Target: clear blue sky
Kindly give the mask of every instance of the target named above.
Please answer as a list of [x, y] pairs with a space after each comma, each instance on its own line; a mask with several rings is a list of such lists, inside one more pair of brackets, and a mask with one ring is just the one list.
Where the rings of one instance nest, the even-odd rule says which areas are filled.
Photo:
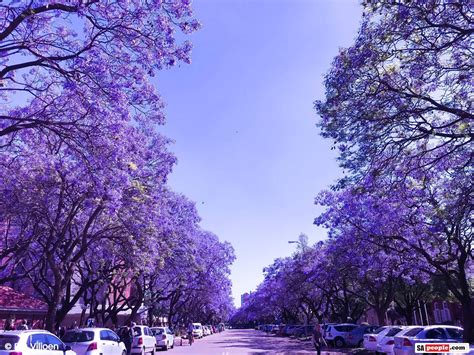
[[159, 74], [157, 81], [159, 90], [167, 104], [166, 110], [168, 121], [162, 131], [176, 142], [171, 148], [178, 157], [178, 163], [170, 179], [171, 186], [196, 201], [203, 227], [216, 233], [220, 239], [230, 241], [235, 248], [237, 259], [232, 268], [233, 293], [236, 305], [240, 306], [240, 295], [255, 288], [263, 278], [262, 269], [276, 258], [290, 255], [296, 248], [287, 241], [296, 239], [301, 232], [307, 234], [311, 244], [325, 237], [325, 232], [312, 224], [318, 210], [313, 203], [315, 195], [334, 181], [340, 175], [330, 143], [319, 136], [315, 123], [318, 118], [313, 108], [313, 100], [324, 97], [323, 78], [339, 48], [350, 46], [355, 37], [361, 16], [361, 8], [358, 1], [342, 0], [194, 0], [194, 6], [197, 16], [203, 25], [202, 30], [190, 37], [194, 45], [192, 65], [184, 65]]

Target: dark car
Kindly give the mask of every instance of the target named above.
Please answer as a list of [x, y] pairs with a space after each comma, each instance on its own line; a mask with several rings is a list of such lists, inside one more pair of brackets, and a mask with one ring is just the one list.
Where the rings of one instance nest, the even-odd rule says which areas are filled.
[[360, 348], [363, 347], [363, 343], [364, 335], [367, 334], [373, 333], [379, 326], [362, 325], [358, 327], [349, 332], [345, 337], [345, 343], [349, 346], [356, 347]]
[[306, 325], [304, 326], [300, 326], [294, 329], [293, 334], [296, 337], [307, 337], [312, 335], [314, 329], [314, 325]]

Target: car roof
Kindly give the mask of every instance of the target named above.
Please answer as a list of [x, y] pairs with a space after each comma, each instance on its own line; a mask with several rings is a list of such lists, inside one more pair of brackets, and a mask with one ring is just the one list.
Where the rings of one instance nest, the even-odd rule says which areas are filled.
[[52, 333], [46, 330], [40, 329], [32, 329], [30, 330], [11, 330], [5, 331], [1, 333], [0, 334], [7, 334], [16, 335], [34, 333], [39, 333], [52, 334]]
[[110, 331], [112, 330], [108, 328], [94, 327], [85, 327], [87, 328], [84, 328], [70, 329], [65, 332], [82, 331], [91, 331], [106, 330], [110, 330]]
[[456, 326], [448, 325], [444, 325], [440, 324], [442, 325], [436, 325], [424, 326], [424, 329], [427, 330], [435, 328], [443, 328], [456, 329], [463, 330], [463, 328]]

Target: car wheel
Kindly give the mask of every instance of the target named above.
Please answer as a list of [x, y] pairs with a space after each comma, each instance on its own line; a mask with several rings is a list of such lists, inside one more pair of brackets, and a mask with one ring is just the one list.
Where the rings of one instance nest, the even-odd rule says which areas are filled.
[[152, 355], [156, 355], [156, 349], [154, 346], [151, 353]]
[[363, 341], [361, 341], [363, 340], [359, 341], [358, 346], [357, 344], [358, 348], [362, 348], [363, 346]]
[[335, 339], [335, 345], [337, 348], [341, 348], [345, 346], [345, 342], [344, 342], [343, 338], [338, 337], [338, 338]]

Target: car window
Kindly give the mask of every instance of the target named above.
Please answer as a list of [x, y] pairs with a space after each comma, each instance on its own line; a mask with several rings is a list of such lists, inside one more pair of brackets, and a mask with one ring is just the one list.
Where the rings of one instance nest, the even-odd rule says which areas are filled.
[[394, 336], [399, 333], [402, 329], [403, 328], [393, 328], [389, 330], [386, 335], [387, 337], [391, 337]]
[[153, 329], [154, 335], [161, 335], [163, 333], [163, 329], [159, 328], [155, 328], [157, 329]]
[[66, 332], [62, 339], [64, 343], [65, 342], [67, 343], [78, 342], [88, 342], [93, 340], [94, 338], [94, 333], [90, 331], [68, 331], [70, 332]]
[[406, 334], [405, 332], [405, 336], [409, 337], [414, 336], [415, 336], [423, 330], [423, 328], [412, 328], [414, 329], [410, 329]]
[[337, 331], [342, 332], [348, 332], [353, 330], [358, 327], [355, 325], [353, 326], [349, 325], [345, 325], [343, 326], [336, 326], [334, 327]]
[[27, 346], [32, 349], [39, 349], [37, 350], [43, 349], [43, 345], [48, 343], [45, 337], [45, 334], [33, 334], [29, 336], [27, 342]]
[[446, 335], [443, 329], [441, 328], [433, 328], [435, 329], [431, 329], [426, 332], [426, 338], [429, 339], [445, 339], [446, 337]]
[[101, 330], [100, 333], [100, 340], [110, 340], [109, 337], [109, 335], [107, 331], [105, 330]]
[[142, 329], [139, 327], [134, 327], [133, 330], [134, 330], [134, 334], [135, 336], [139, 336], [142, 335]]
[[55, 336], [51, 334], [46, 334], [45, 337], [50, 350], [64, 350], [65, 347], [63, 343], [60, 339]]
[[462, 339], [463, 337], [463, 331], [462, 329], [452, 328], [448, 328], [444, 329], [446, 330], [450, 339]]
[[379, 334], [381, 332], [385, 329], [387, 328], [385, 327], [380, 327], [376, 329], [373, 333], [374, 334]]
[[110, 330], [106, 330], [108, 335], [108, 339], [112, 341], [118, 341], [116, 342], [120, 341], [120, 339], [116, 333]]
[[151, 334], [148, 327], [145, 327], [144, 330], [144, 334], [147, 335], [151, 335]]
[[[5, 335], [1, 334], [0, 337], [0, 350], [14, 350], [15, 346], [19, 341], [19, 337], [18, 336], [10, 335]], [[5, 346], [8, 348], [10, 349], [6, 349]]]

